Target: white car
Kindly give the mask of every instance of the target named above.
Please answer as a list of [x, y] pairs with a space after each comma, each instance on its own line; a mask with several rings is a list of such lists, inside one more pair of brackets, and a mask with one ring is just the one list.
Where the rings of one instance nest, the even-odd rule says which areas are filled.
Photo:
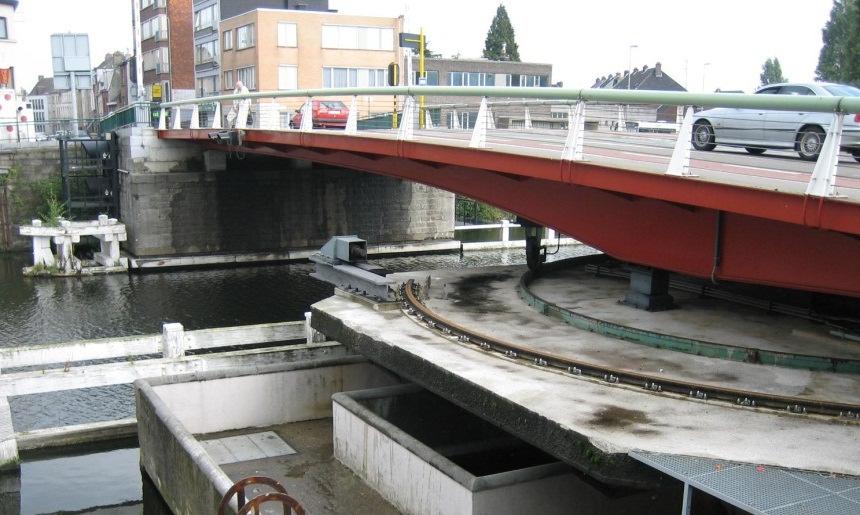
[[[744, 147], [750, 154], [760, 154], [769, 149], [793, 149], [805, 160], [816, 160], [824, 141], [827, 129], [833, 120], [832, 113], [737, 108], [714, 108], [695, 113], [692, 140], [694, 148], [705, 151], [713, 150], [717, 145]], [[763, 86], [756, 91], [756, 95], [774, 95], [860, 96], [860, 89], [852, 86], [830, 83], [786, 83]], [[841, 143], [841, 148], [853, 154], [856, 160], [860, 161], [860, 114], [845, 115]]]

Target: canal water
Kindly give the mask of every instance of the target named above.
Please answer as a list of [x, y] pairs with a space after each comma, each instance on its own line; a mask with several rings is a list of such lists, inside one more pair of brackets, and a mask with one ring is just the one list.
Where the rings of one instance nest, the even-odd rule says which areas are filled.
[[[301, 320], [310, 305], [333, 294], [332, 286], [308, 277], [313, 265], [302, 263], [226, 269], [178, 271], [137, 275], [118, 275], [55, 279], [22, 277], [21, 268], [28, 264], [28, 254], [0, 255], [0, 346], [34, 345], [73, 340], [159, 333], [163, 322], [179, 322], [189, 329]], [[142, 513], [142, 487], [136, 448], [100, 450], [79, 456], [53, 456], [29, 460], [22, 464], [22, 514], [68, 511], [81, 512], [94, 507], [113, 507], [124, 513]], [[134, 417], [132, 386], [126, 385], [10, 398], [15, 431]], [[464, 268], [525, 263], [523, 249], [387, 258], [372, 261], [393, 271], [408, 271]], [[561, 247], [550, 261], [594, 252], [583, 246]]]

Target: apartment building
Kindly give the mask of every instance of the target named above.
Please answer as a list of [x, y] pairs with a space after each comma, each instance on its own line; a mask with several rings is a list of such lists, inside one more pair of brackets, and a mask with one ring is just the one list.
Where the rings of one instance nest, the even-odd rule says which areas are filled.
[[0, 88], [16, 89], [15, 72], [15, 66], [19, 58], [19, 51], [16, 39], [15, 22], [18, 0], [0, 0]]
[[237, 80], [241, 80], [251, 91], [359, 86], [382, 86], [386, 84], [386, 70], [389, 62], [400, 62], [401, 50], [398, 46], [398, 36], [403, 26], [403, 17], [395, 18], [348, 15], [332, 12], [259, 8], [221, 21], [220, 38], [222, 51], [221, 62], [221, 88], [223, 92], [232, 90]]
[[221, 91], [221, 80], [220, 66], [221, 44], [219, 40], [219, 32], [220, 20], [230, 18], [258, 8], [316, 11], [329, 11], [328, 0], [193, 0], [194, 57], [195, 89], [196, 96], [216, 95]]
[[158, 84], [162, 91], [162, 100], [172, 100], [193, 97], [195, 92], [192, 0], [141, 0], [141, 43], [143, 74], [143, 83], [146, 90], [146, 97], [152, 100], [152, 86]]

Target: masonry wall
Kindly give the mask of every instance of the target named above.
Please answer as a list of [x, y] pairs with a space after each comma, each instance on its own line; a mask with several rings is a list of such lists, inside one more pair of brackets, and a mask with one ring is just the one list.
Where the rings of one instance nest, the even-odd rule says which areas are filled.
[[138, 134], [121, 138], [123, 153], [140, 155], [134, 158], [123, 156], [120, 178], [122, 219], [128, 230], [127, 250], [138, 256], [231, 252], [247, 252], [320, 247], [334, 234], [357, 234], [372, 243], [391, 243], [453, 238], [454, 194], [422, 185], [375, 175], [278, 159], [247, 155], [244, 159], [229, 158], [226, 171], [209, 172], [203, 171], [199, 145], [158, 140], [154, 131], [135, 129]]
[[50, 182], [60, 182], [60, 154], [57, 142], [33, 147], [22, 147], [0, 151], [0, 170], [7, 170], [6, 174], [0, 174], [0, 251], [30, 250], [31, 239], [18, 236], [18, 226], [23, 222], [27, 222], [38, 217], [44, 203], [42, 193]]

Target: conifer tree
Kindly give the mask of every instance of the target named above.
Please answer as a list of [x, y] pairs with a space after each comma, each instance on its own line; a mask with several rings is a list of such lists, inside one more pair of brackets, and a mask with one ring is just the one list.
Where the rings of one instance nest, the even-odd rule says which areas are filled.
[[820, 54], [816, 73], [817, 79], [822, 80], [860, 85], [860, 4], [860, 0], [834, 0], [829, 20], [822, 31], [823, 45]]
[[775, 84], [780, 83], [787, 82], [787, 79], [783, 76], [780, 64], [778, 58], [768, 58], [762, 66], [762, 72], [760, 76], [761, 85]]
[[500, 4], [486, 37], [483, 57], [492, 60], [499, 60], [520, 61], [520, 58], [513, 28], [504, 5]]

